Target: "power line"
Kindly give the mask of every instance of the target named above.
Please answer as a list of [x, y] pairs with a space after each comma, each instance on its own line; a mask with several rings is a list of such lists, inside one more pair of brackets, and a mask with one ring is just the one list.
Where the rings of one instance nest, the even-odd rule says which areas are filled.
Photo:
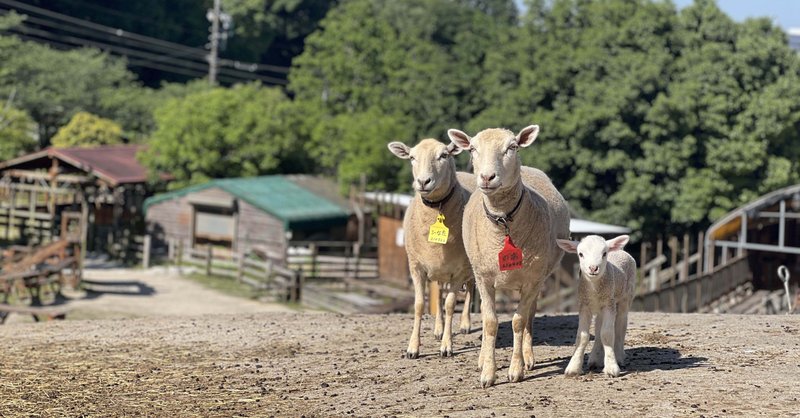
[[[0, 0], [0, 4], [40, 15], [39, 17], [27, 16], [31, 23], [106, 41], [113, 43], [98, 42], [77, 37], [72, 37], [71, 43], [82, 46], [88, 45], [101, 48], [125, 56], [132, 55], [149, 60], [164, 61], [171, 61], [174, 65], [195, 67], [187, 62], [188, 58], [205, 62], [207, 56], [205, 50], [141, 35], [87, 21], [11, 0]], [[233, 60], [221, 59], [218, 64], [231, 68], [219, 68], [230, 76], [248, 79], [258, 79], [268, 83], [283, 84], [288, 83], [283, 79], [257, 74], [257, 71], [275, 72], [284, 74], [288, 73], [289, 68], [285, 67], [262, 64], [240, 62]], [[47, 39], [48, 44], [54, 42], [62, 35], [55, 35], [40, 27], [40, 36]], [[174, 59], [179, 56], [185, 56], [186, 60]], [[165, 56], [151, 57], [155, 54], [165, 54]], [[129, 48], [137, 48], [146, 52], [137, 51]], [[36, 29], [26, 25], [27, 30]], [[151, 54], [143, 57], [142, 54]]]

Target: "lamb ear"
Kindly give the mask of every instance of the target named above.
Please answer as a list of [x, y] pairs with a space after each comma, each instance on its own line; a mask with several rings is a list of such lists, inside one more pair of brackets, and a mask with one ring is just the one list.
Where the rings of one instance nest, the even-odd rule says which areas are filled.
[[539, 131], [539, 125], [531, 125], [522, 129], [516, 136], [517, 142], [520, 147], [528, 147], [534, 142], [538, 135]]
[[557, 245], [565, 251], [569, 253], [576, 253], [577, 251], [577, 247], [579, 243], [578, 241], [573, 241], [565, 239], [557, 239]]
[[395, 141], [388, 144], [388, 148], [393, 154], [399, 158], [404, 159], [410, 159], [410, 148], [406, 145], [400, 142]]
[[464, 150], [455, 144], [451, 142], [451, 143], [446, 146], [446, 149], [449, 154], [453, 156], [459, 154]]
[[447, 131], [447, 132], [450, 139], [453, 144], [462, 149], [466, 150], [470, 148], [471, 146], [470, 142], [471, 138], [465, 133], [459, 130], [455, 129], [451, 129]]
[[629, 235], [622, 235], [606, 241], [607, 246], [609, 251], [615, 251], [622, 250], [629, 240]]

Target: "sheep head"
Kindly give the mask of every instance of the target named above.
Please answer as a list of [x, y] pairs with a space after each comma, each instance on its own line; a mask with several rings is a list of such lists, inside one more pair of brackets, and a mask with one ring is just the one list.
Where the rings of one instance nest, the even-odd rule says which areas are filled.
[[533, 143], [538, 135], [539, 129], [538, 125], [532, 125], [523, 129], [516, 135], [509, 130], [496, 128], [484, 130], [472, 137], [459, 130], [453, 129], [448, 130], [448, 135], [451, 141], [460, 148], [470, 151], [478, 188], [486, 195], [490, 195], [506, 187], [510, 187], [519, 181], [521, 163], [517, 153], [520, 147], [527, 147]]
[[606, 240], [597, 235], [590, 235], [583, 238], [580, 242], [562, 239], [557, 240], [558, 246], [568, 253], [577, 253], [579, 257], [580, 267], [585, 276], [592, 278], [602, 276], [605, 272], [607, 261], [607, 256], [609, 252], [622, 250], [629, 240], [629, 235], [621, 235], [610, 240]]
[[392, 142], [388, 144], [389, 150], [399, 158], [410, 160], [412, 167], [413, 178], [412, 187], [423, 197], [435, 196], [442, 197], [449, 192], [455, 180], [456, 167], [453, 156], [458, 154], [463, 150], [452, 144], [446, 145], [434, 139], [424, 139], [412, 148], [400, 142]]

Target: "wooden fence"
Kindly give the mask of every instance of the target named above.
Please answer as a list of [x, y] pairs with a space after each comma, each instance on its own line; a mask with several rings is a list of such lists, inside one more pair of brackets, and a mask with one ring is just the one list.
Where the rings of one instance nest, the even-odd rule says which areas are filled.
[[707, 273], [696, 275], [685, 281], [675, 283], [666, 287], [636, 295], [631, 310], [638, 311], [691, 312], [696, 312], [752, 280], [752, 276], [746, 254], [735, 258]]
[[271, 260], [259, 260], [247, 254], [234, 253], [224, 249], [215, 249], [212, 245], [197, 249], [185, 247], [180, 243], [176, 244], [170, 242], [168, 258], [179, 270], [182, 275], [182, 266], [193, 266], [199, 268], [204, 274], [231, 278], [259, 290], [264, 291], [282, 301], [300, 302], [304, 277], [303, 271], [296, 271], [279, 265]]
[[357, 243], [349, 242], [323, 241], [321, 242], [293, 242], [288, 250], [287, 263], [290, 269], [302, 271], [306, 278], [335, 280], [356, 279], [378, 279], [378, 259], [372, 255], [372, 248], [365, 248]]

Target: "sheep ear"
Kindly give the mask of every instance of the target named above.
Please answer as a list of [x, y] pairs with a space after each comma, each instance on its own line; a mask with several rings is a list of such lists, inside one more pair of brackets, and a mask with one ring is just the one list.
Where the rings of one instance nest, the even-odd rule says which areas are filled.
[[539, 131], [539, 125], [531, 125], [524, 128], [516, 135], [517, 142], [520, 147], [528, 147], [534, 142], [538, 135]]
[[622, 250], [629, 240], [629, 235], [621, 235], [614, 238], [606, 241], [609, 251], [615, 251]]
[[557, 239], [557, 243], [560, 248], [569, 253], [576, 253], [577, 251], [577, 247], [579, 243], [578, 241], [573, 241], [565, 239]]
[[406, 145], [400, 142], [395, 141], [388, 144], [388, 148], [393, 154], [399, 158], [404, 159], [410, 159], [410, 148]]
[[468, 149], [471, 147], [470, 140], [471, 138], [465, 133], [459, 130], [455, 129], [451, 129], [447, 131], [447, 132], [450, 139], [453, 144], [462, 149]]
[[451, 143], [446, 146], [447, 151], [451, 156], [460, 154], [463, 150], [460, 148], [455, 144], [451, 142]]

